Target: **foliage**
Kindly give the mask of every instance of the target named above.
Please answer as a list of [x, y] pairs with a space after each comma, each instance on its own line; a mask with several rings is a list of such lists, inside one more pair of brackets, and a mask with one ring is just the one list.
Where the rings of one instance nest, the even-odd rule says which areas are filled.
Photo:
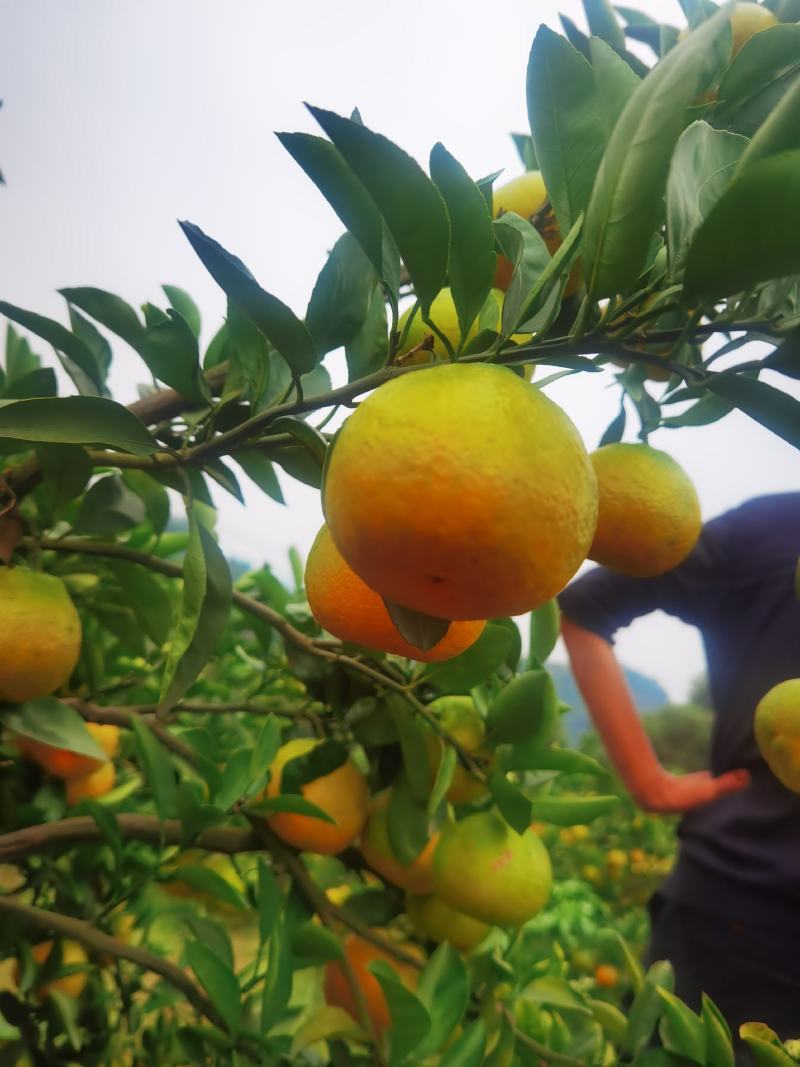
[[[637, 949], [645, 932], [640, 904], [669, 863], [674, 842], [667, 822], [639, 817], [587, 755], [553, 743], [559, 702], [544, 663], [555, 639], [555, 606], [540, 607], [532, 619], [534, 657], [521, 663], [519, 634], [511, 619], [492, 619], [475, 645], [454, 660], [429, 666], [333, 641], [315, 625], [299, 581], [287, 589], [266, 566], [233, 578], [216, 538], [212, 483], [241, 501], [242, 474], [277, 502], [284, 500], [275, 468], [318, 489], [324, 480], [334, 412], [408, 369], [397, 360], [399, 296], [412, 296], [433, 334], [430, 305], [449, 281], [461, 332], [450, 353], [455, 360], [554, 367], [536, 386], [619, 362], [620, 411], [603, 441], [619, 440], [633, 415], [642, 441], [654, 428], [711, 424], [737, 408], [789, 442], [800, 445], [798, 403], [779, 383], [798, 376], [800, 292], [797, 12], [750, 40], [732, 60], [727, 9], [687, 1], [688, 38], [639, 14], [586, 0], [591, 39], [565, 19], [565, 37], [540, 29], [527, 71], [531, 138], [519, 141], [527, 162], [538, 160], [563, 241], [552, 256], [532, 221], [511, 214], [490, 222], [491, 179], [474, 183], [442, 145], [433, 147], [430, 178], [412, 157], [360, 121], [311, 108], [327, 138], [301, 132], [280, 137], [347, 228], [319, 276], [305, 317], [262, 288], [244, 263], [191, 222], [181, 224], [191, 245], [228, 298], [227, 319], [205, 346], [192, 297], [173, 285], [139, 309], [99, 287], [62, 289], [69, 325], [3, 302], [8, 328], [0, 385], [1, 551], [6, 560], [41, 568], [63, 580], [80, 612], [84, 639], [78, 667], [50, 704], [48, 732], [31, 704], [1, 711], [19, 735], [82, 749], [85, 720], [124, 728], [114, 789], [69, 810], [62, 784], [20, 757], [14, 731], [5, 731], [0, 766], [1, 956], [16, 960], [17, 977], [0, 996], [4, 1062], [43, 1064], [380, 1064], [697, 1063], [715, 1067], [733, 1062], [729, 1034], [710, 1001], [699, 1016], [671, 995], [670, 965], [657, 963], [643, 976], [634, 951], [607, 933], [616, 925]], [[516, 832], [535, 821], [551, 848], [558, 878], [554, 908], [516, 929], [497, 928], [468, 956], [426, 943], [424, 963], [399, 943], [411, 935], [399, 891], [377, 878], [353, 849], [334, 857], [297, 853], [271, 831], [268, 815], [326, 818], [302, 788], [350, 759], [366, 774], [372, 793], [393, 783], [388, 835], [399, 856], [414, 858], [445, 815], [455, 764], [481, 787], [466, 812], [494, 807]], [[392, 1023], [386, 1032], [321, 1000], [320, 968], [340, 959], [346, 929], [420, 971], [415, 992], [385, 962], [372, 965]], [[427, 705], [447, 694], [470, 694], [486, 723], [490, 755], [469, 751], [443, 728]], [[134, 349], [153, 381], [127, 409], [109, 396], [108, 368], [118, 337]], [[621, 971], [632, 999], [626, 1014], [576, 964], [587, 943]], [[497, 328], [467, 336], [488, 295], [497, 251], [515, 264]], [[263, 795], [279, 745], [297, 735], [326, 740], [293, 764], [286, 791]], [[85, 965], [65, 964], [63, 948], [30, 950], [45, 939], [79, 942], [90, 954], [86, 992], [72, 999], [52, 984]], [[744, 1036], [760, 1054], [792, 1062], [766, 1027]], [[41, 341], [53, 347], [62, 376], [34, 353]], [[657, 396], [645, 373], [655, 366], [671, 375]], [[433, 775], [427, 759], [431, 730], [442, 754]], [[654, 52], [652, 68], [628, 49], [632, 40]], [[749, 340], [766, 342], [757, 358], [740, 358]], [[576, 295], [565, 295], [573, 269], [584, 279]], [[169, 528], [181, 500], [187, 526]], [[586, 867], [602, 870], [589, 893]], [[666, 1052], [647, 1048], [658, 1030]]]

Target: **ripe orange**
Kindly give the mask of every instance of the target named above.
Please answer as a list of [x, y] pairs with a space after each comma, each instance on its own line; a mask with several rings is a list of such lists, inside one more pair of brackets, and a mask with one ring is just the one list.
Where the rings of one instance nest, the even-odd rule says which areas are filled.
[[614, 965], [603, 963], [596, 967], [594, 975], [596, 984], [602, 988], [613, 988], [619, 983], [619, 971]]
[[423, 895], [413, 893], [406, 893], [406, 912], [416, 933], [423, 939], [439, 942], [447, 942], [460, 951], [467, 952], [484, 940], [491, 928], [489, 924], [467, 915], [450, 906], [434, 893]]
[[[506, 183], [493, 191], [493, 214], [496, 219], [506, 212], [514, 212], [532, 223], [541, 235], [552, 256], [563, 242], [554, 213], [548, 201], [548, 196], [541, 173], [537, 170], [531, 170]], [[494, 284], [496, 288], [504, 290], [508, 288], [513, 272], [513, 264], [504, 256], [498, 255]], [[580, 269], [577, 264], [571, 271], [564, 296], [570, 296], [579, 288], [582, 280]]]
[[[411, 965], [397, 960], [391, 955], [354, 934], [349, 934], [343, 944], [344, 954], [352, 969], [357, 983], [363, 993], [368, 1015], [375, 1031], [379, 1034], [390, 1024], [389, 1009], [377, 978], [368, 969], [369, 965], [376, 960], [383, 960], [393, 968], [401, 981], [411, 990], [416, 988], [419, 972]], [[357, 1022], [361, 1022], [355, 999], [344, 971], [337, 961], [326, 963], [324, 974], [324, 997], [329, 1005], [340, 1007], [349, 1013]], [[418, 955], [421, 962], [424, 957], [415, 945], [403, 942], [399, 947], [413, 955]]]
[[531, 918], [543, 907], [549, 897], [552, 875], [549, 856], [539, 837], [530, 828], [519, 836], [495, 810], [470, 815], [443, 828], [433, 861], [434, 890], [449, 906], [490, 924], [517, 926]]
[[800, 678], [786, 680], [776, 685], [765, 694], [757, 705], [754, 722], [755, 737], [761, 754], [776, 777], [790, 790], [800, 793]]
[[66, 798], [69, 805], [76, 805], [80, 800], [97, 798], [109, 792], [114, 786], [116, 775], [114, 764], [110, 761], [101, 764], [98, 768], [87, 775], [79, 778], [72, 778], [66, 781]]
[[[429, 704], [429, 710], [434, 713], [444, 729], [467, 753], [488, 766], [494, 762], [494, 753], [486, 741], [485, 724], [470, 696], [444, 696]], [[458, 762], [455, 767], [451, 784], [446, 795], [448, 800], [457, 805], [474, 802], [487, 794], [487, 787]], [[432, 730], [425, 734], [431, 768], [431, 780], [435, 780], [442, 757], [442, 743]]]
[[[36, 988], [36, 995], [41, 1000], [45, 999], [52, 991], [56, 991], [72, 999], [77, 999], [86, 987], [89, 974], [84, 970], [53, 980], [44, 986]], [[88, 964], [88, 956], [82, 945], [74, 941], [65, 940], [61, 943], [62, 967], [68, 967]], [[31, 946], [31, 955], [37, 964], [42, 965], [49, 956], [54, 942], [49, 940]], [[14, 968], [15, 983], [20, 983], [21, 971], [18, 961]]]
[[22, 567], [0, 567], [0, 602], [2, 606], [3, 638], [0, 644], [0, 702], [17, 703], [51, 694], [68, 680], [78, 660], [81, 641], [81, 626], [79, 616], [61, 580], [53, 576], [34, 572]]
[[[102, 766], [105, 761], [31, 739], [20, 735], [16, 742], [22, 755], [36, 762], [52, 775], [66, 779], [84, 778]], [[86, 728], [106, 755], [107, 759], [111, 759], [119, 752], [119, 727], [112, 724], [107, 725], [91, 723], [86, 723]]]
[[328, 526], [324, 525], [319, 531], [308, 556], [305, 574], [306, 591], [312, 612], [319, 625], [339, 639], [424, 662], [444, 661], [459, 654], [476, 641], [485, 626], [484, 620], [454, 622], [440, 641], [425, 652], [405, 640], [395, 626], [380, 595], [368, 587], [348, 565], [335, 545]]
[[373, 797], [367, 821], [361, 836], [359, 847], [367, 863], [385, 879], [397, 886], [418, 893], [429, 893], [433, 887], [430, 869], [433, 855], [438, 839], [438, 834], [433, 834], [422, 851], [411, 864], [403, 864], [392, 850], [388, 830], [388, 809], [391, 797], [391, 789], [386, 789]]
[[442, 364], [414, 371], [389, 381], [368, 397], [346, 421], [331, 452], [324, 489], [324, 508], [331, 533], [345, 560], [368, 585], [393, 602], [442, 619], [476, 619], [521, 614], [541, 604], [561, 590], [586, 557], [596, 522], [596, 481], [579, 435], [565, 413], [535, 388], [505, 368], [481, 364]]
[[590, 558], [614, 570], [636, 577], [651, 577], [667, 572], [683, 561], [697, 542], [702, 524], [699, 501], [693, 485], [684, 471], [670, 456], [643, 443], [618, 443], [604, 446], [590, 456], [596, 473], [599, 496], [599, 511], [596, 532], [589, 553]]
[[[267, 816], [267, 821], [274, 832], [286, 842], [301, 850], [334, 855], [352, 844], [360, 835], [366, 819], [369, 801], [369, 792], [365, 777], [352, 762], [347, 761], [333, 771], [303, 785], [302, 795], [336, 820], [335, 824], [306, 815], [281, 812]], [[266, 791], [268, 797], [279, 796], [283, 766], [289, 761], [305, 754], [321, 742], [310, 738], [298, 738], [288, 742], [280, 748], [271, 766], [271, 776]]]

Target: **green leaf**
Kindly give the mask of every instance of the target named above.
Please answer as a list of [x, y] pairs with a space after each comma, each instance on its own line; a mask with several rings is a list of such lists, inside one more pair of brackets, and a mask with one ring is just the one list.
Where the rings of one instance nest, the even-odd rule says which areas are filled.
[[525, 171], [529, 171], [539, 169], [532, 138], [528, 133], [511, 133], [511, 137]]
[[234, 967], [233, 951], [230, 939], [224, 927], [220, 923], [195, 913], [187, 916], [182, 920], [197, 940], [205, 944], [229, 967]]
[[348, 749], [341, 742], [331, 739], [326, 739], [315, 746], [306, 753], [287, 761], [281, 772], [281, 794], [301, 794], [302, 786], [321, 777], [328, 775], [346, 763], [349, 757]]
[[247, 805], [247, 810], [254, 814], [269, 815], [282, 812], [303, 815], [336, 824], [335, 818], [299, 794], [286, 793], [271, 797], [262, 797], [255, 803]]
[[543, 748], [538, 745], [530, 746], [523, 744], [512, 746], [504, 760], [504, 766], [509, 770], [554, 770], [568, 774], [589, 774], [606, 777], [610, 772], [599, 761], [578, 750], [556, 747]]
[[459, 953], [449, 943], [443, 942], [438, 947], [428, 961], [419, 979], [415, 993], [427, 1011], [430, 1019], [430, 1030], [415, 1050], [419, 1058], [435, 1053], [453, 1033], [463, 1017], [468, 1002], [470, 989], [469, 978], [465, 964]]
[[67, 358], [68, 362], [65, 367], [72, 377], [71, 365], [78, 368], [82, 375], [75, 383], [82, 392], [88, 386], [89, 390], [98, 393], [103, 391], [104, 376], [96, 361], [94, 353], [87, 343], [56, 321], [23, 309], [4, 301], [0, 301], [0, 313], [50, 343], [59, 355]]
[[800, 148], [800, 78], [786, 93], [778, 104], [754, 135], [741, 160], [741, 170], [743, 171], [755, 162], [785, 152]]
[[350, 917], [370, 926], [377, 927], [386, 925], [402, 912], [402, 898], [396, 890], [373, 888], [353, 893], [341, 904], [341, 910]]
[[620, 797], [611, 795], [605, 796], [596, 795], [588, 796], [560, 796], [538, 795], [533, 798], [533, 816], [536, 821], [545, 822], [561, 826], [569, 826], [588, 823], [598, 817], [607, 815], [619, 805]]
[[590, 56], [595, 85], [596, 103], [604, 124], [604, 142], [608, 140], [629, 99], [640, 83], [640, 79], [618, 53], [597, 36], [590, 39]]
[[164, 531], [169, 520], [170, 509], [169, 498], [165, 488], [151, 475], [143, 471], [131, 469], [122, 471], [123, 482], [144, 502], [146, 514], [156, 536], [160, 536]]
[[270, 427], [271, 431], [277, 434], [286, 433], [297, 441], [313, 458], [319, 466], [321, 471], [324, 464], [328, 446], [327, 442], [320, 432], [308, 423], [301, 419], [293, 416], [284, 416], [276, 419], [272, 422]]
[[375, 270], [355, 237], [346, 232], [336, 242], [314, 285], [306, 314], [306, 325], [314, 338], [318, 352], [322, 355], [351, 342], [365, 323], [377, 279]]
[[750, 1050], [752, 1059], [757, 1067], [786, 1067], [795, 1062], [793, 1058], [781, 1048], [779, 1036], [770, 1028], [761, 1022], [744, 1023], [739, 1030], [739, 1036], [746, 1044]]
[[313, 1015], [308, 1018], [306, 1022], [297, 1029], [292, 1038], [290, 1054], [292, 1059], [305, 1049], [321, 1041], [329, 1041], [335, 1039], [364, 1043], [369, 1039], [363, 1030], [344, 1009], [324, 1004], [315, 1008]]
[[794, 379], [800, 379], [800, 329], [793, 329], [785, 338], [763, 361], [762, 366], [780, 372]]
[[201, 330], [201, 317], [199, 309], [189, 294], [181, 288], [173, 285], [163, 284], [162, 288], [172, 308], [181, 315], [188, 324], [194, 336], [199, 339]]
[[197, 339], [186, 319], [171, 307], [168, 319], [148, 329], [139, 344], [139, 352], [154, 377], [163, 382], [187, 398], [199, 404], [207, 404], [211, 398], [210, 390], [201, 369]]
[[273, 761], [281, 744], [281, 728], [275, 716], [269, 715], [260, 730], [251, 756], [251, 778], [254, 782], [267, 772]]
[[222, 779], [218, 789], [213, 792], [213, 803], [226, 812], [235, 804], [245, 796], [254, 780], [254, 775], [251, 768], [252, 760], [252, 751], [245, 746], [236, 750], [227, 757], [222, 774]]
[[248, 477], [265, 493], [278, 503], [285, 505], [285, 500], [276, 474], [272, 463], [262, 454], [254, 450], [246, 450], [238, 453], [233, 457]]
[[394, 239], [411, 278], [424, 315], [428, 313], [431, 303], [445, 283], [449, 241], [449, 222], [446, 208], [437, 188], [410, 156], [383, 136], [358, 123], [322, 109], [312, 107], [308, 108], [377, 205]]
[[671, 992], [662, 988], [657, 991], [664, 1005], [664, 1012], [660, 1027], [660, 1037], [666, 1049], [685, 1056], [699, 1064], [704, 1064], [706, 1051], [705, 1028], [702, 1020], [682, 1001]]
[[185, 953], [188, 964], [192, 969], [231, 1033], [235, 1034], [238, 1029], [242, 1013], [241, 991], [236, 974], [210, 948], [198, 941], [186, 943]]
[[585, 217], [583, 252], [588, 291], [596, 297], [610, 296], [634, 283], [644, 267], [653, 232], [657, 229], [671, 155], [684, 126], [684, 112], [696, 95], [708, 86], [720, 69], [719, 38], [730, 32], [727, 13], [721, 11], [665, 56], [632, 94], [612, 133], [599, 168]]
[[625, 1015], [616, 1005], [601, 1000], [587, 999], [586, 1003], [591, 1011], [594, 1018], [601, 1026], [607, 1038], [615, 1043], [619, 1044], [623, 1041], [626, 1030], [627, 1022]]
[[554, 598], [532, 611], [530, 616], [529, 645], [529, 662], [531, 666], [544, 663], [552, 652], [560, 633], [560, 612], [557, 600]]
[[90, 287], [59, 289], [60, 294], [72, 305], [77, 307], [119, 336], [136, 350], [144, 334], [144, 328], [135, 311], [121, 298], [102, 289]]
[[140, 498], [128, 489], [120, 476], [113, 474], [97, 479], [82, 499], [75, 522], [75, 530], [101, 536], [112, 536], [138, 525], [145, 520], [146, 514], [144, 505]]
[[206, 894], [238, 910], [247, 910], [247, 904], [240, 892], [224, 878], [210, 867], [197, 864], [184, 864], [175, 869], [167, 881], [178, 881], [184, 883], [197, 893]]
[[371, 295], [365, 320], [360, 330], [344, 348], [348, 371], [348, 380], [352, 382], [382, 368], [385, 364], [388, 353], [388, 329], [386, 309], [383, 292], [380, 286], [375, 286]]
[[800, 73], [800, 25], [790, 23], [772, 27], [754, 35], [733, 59], [723, 76], [718, 91], [718, 102], [714, 112], [714, 122], [751, 137], [774, 109], [788, 89], [795, 84]]
[[688, 251], [695, 234], [714, 205], [724, 193], [733, 178], [737, 164], [747, 145], [747, 140], [739, 135], [714, 129], [702, 120], [689, 126], [679, 138], [672, 158], [667, 185], [667, 245], [669, 253], [671, 278], [677, 279], [682, 276]]
[[[514, 309], [506, 316], [508, 296], [514, 288], [516, 274], [512, 278], [503, 308], [503, 334], [512, 333], [517, 329], [527, 332], [537, 332], [546, 329], [555, 318], [559, 309], [559, 302], [553, 302], [553, 297], [559, 298], [566, 285], [568, 274], [577, 256], [584, 219], [580, 215], [544, 269], [525, 294], [523, 285], [521, 306], [524, 310], [521, 318], [513, 327]], [[542, 362], [590, 370], [596, 370], [592, 362], [581, 357], [561, 357], [555, 356]], [[511, 220], [515, 217], [508, 212], [501, 221]]]
[[131, 723], [135, 736], [139, 762], [146, 781], [152, 793], [158, 814], [162, 821], [175, 814], [175, 772], [168, 754], [143, 720], [136, 713], [131, 714]]
[[543, 668], [524, 672], [516, 676], [491, 702], [486, 718], [487, 731], [497, 741], [513, 743], [532, 742], [544, 747], [552, 741], [557, 730], [559, 721], [558, 698], [550, 675]]
[[674, 984], [674, 977], [671, 964], [667, 961], [661, 961], [653, 964], [647, 972], [640, 988], [636, 994], [628, 1012], [628, 1021], [623, 1046], [630, 1053], [639, 1053], [649, 1041], [655, 1026], [663, 1011], [663, 1003], [659, 995], [659, 989], [663, 988], [671, 991]]
[[625, 36], [619, 23], [614, 10], [609, 0], [583, 0], [583, 5], [589, 27], [590, 33], [596, 38], [601, 39], [618, 52], [625, 52]]
[[431, 665], [426, 676], [430, 683], [443, 693], [451, 693], [464, 694], [489, 677], [505, 660], [511, 645], [511, 635], [503, 626], [489, 622], [485, 627], [481, 635], [473, 645], [463, 653], [447, 661]]
[[417, 803], [427, 807], [430, 793], [430, 767], [426, 737], [427, 731], [415, 716], [406, 700], [398, 693], [387, 694], [385, 704], [394, 719], [400, 744], [406, 781], [412, 796]]
[[484, 304], [492, 286], [496, 262], [492, 224], [489, 210], [480, 190], [461, 165], [440, 142], [431, 151], [430, 164], [431, 176], [444, 200], [450, 220], [450, 246], [447, 275], [460, 326], [462, 344]]
[[402, 637], [410, 644], [423, 651], [429, 651], [445, 637], [450, 627], [450, 621], [433, 617], [395, 603], [382, 597], [383, 602], [394, 625]]
[[160, 646], [165, 642], [169, 634], [173, 614], [172, 603], [168, 594], [155, 576], [143, 568], [136, 565], [120, 561], [113, 561], [111, 567], [123, 594], [123, 601], [131, 607], [142, 629], [155, 644]]
[[266, 1033], [283, 1018], [291, 995], [293, 971], [293, 961], [286, 922], [283, 917], [275, 923], [270, 943], [270, 950], [267, 974], [263, 989], [261, 1012], [261, 1031]]
[[569, 42], [546, 26], [541, 24], [534, 39], [527, 68], [527, 98], [528, 114], [537, 160], [562, 234], [566, 234], [588, 204], [605, 143], [604, 123], [599, 108], [592, 68], [583, 56]]
[[262, 943], [271, 937], [284, 905], [284, 898], [276, 876], [264, 857], [260, 856], [258, 860], [258, 895], [259, 935]]
[[408, 865], [418, 857], [428, 842], [429, 838], [429, 822], [426, 802], [417, 801], [409, 786], [405, 772], [401, 772], [394, 781], [391, 793], [387, 817], [387, 827], [389, 840], [392, 850], [402, 864]]
[[278, 351], [296, 374], [308, 373], [317, 365], [318, 357], [313, 338], [305, 324], [297, 318], [290, 308], [261, 287], [244, 264], [191, 222], [184, 221], [179, 224], [187, 238], [206, 268], [231, 301], [251, 320]]
[[382, 280], [388, 283], [396, 272], [394, 265], [386, 264], [382, 217], [373, 199], [334, 146], [323, 138], [305, 133], [277, 133], [278, 139], [323, 194], [348, 231], [354, 236]]
[[480, 1067], [484, 1062], [486, 1043], [486, 1032], [485, 1023], [479, 1018], [469, 1024], [443, 1054], [439, 1062], [439, 1067]]
[[455, 750], [451, 745], [440, 742], [442, 749], [442, 754], [438, 766], [435, 780], [428, 799], [427, 810], [428, 818], [432, 818], [444, 799], [450, 787], [457, 764], [457, 758]]
[[100, 445], [138, 455], [148, 455], [158, 450], [157, 442], [138, 418], [123, 406], [105, 398], [82, 396], [70, 396], [58, 398], [42, 398], [0, 402], [0, 438], [59, 444]]
[[86, 727], [84, 720], [75, 709], [51, 696], [23, 702], [17, 711], [4, 714], [2, 723], [13, 733], [59, 748], [103, 761], [107, 759], [105, 754]]
[[723, 372], [712, 377], [706, 385], [712, 392], [733, 404], [747, 415], [795, 447], [800, 449], [800, 402], [782, 391], [757, 380], [739, 374]]
[[45, 482], [52, 488], [54, 503], [57, 507], [78, 496], [82, 493], [92, 475], [93, 467], [86, 450], [79, 446], [40, 444], [36, 447], [36, 454]]
[[531, 303], [533, 293], [550, 262], [550, 254], [538, 230], [526, 220], [512, 212], [507, 212], [494, 222], [494, 232], [501, 251], [513, 264], [514, 272], [503, 302], [501, 328], [502, 335], [507, 338], [514, 333], [522, 322]]
[[402, 983], [393, 968], [385, 960], [379, 959], [369, 964], [369, 969], [379, 982], [387, 1003], [391, 1022], [390, 1041], [390, 1065], [397, 1064], [406, 1056], [417, 1048], [430, 1031], [431, 1019], [428, 1011], [419, 998]]
[[187, 512], [189, 523], [189, 542], [183, 564], [183, 589], [180, 609], [163, 676], [159, 709], [163, 712], [175, 705], [193, 683], [215, 651], [229, 617], [232, 594], [231, 576], [226, 560], [214, 537], [198, 522], [191, 507]]
[[18, 378], [9, 385], [4, 394], [6, 399], [21, 399], [39, 397], [55, 397], [58, 391], [55, 373], [51, 368], [38, 368]]
[[704, 993], [702, 997], [702, 1017], [705, 1031], [706, 1067], [735, 1067], [735, 1058], [731, 1040], [730, 1030], [721, 1013], [712, 1000]]
[[292, 927], [290, 931], [290, 944], [295, 968], [317, 967], [331, 961], [341, 959], [343, 955], [342, 947], [338, 938], [328, 929], [309, 920]]
[[591, 1011], [583, 997], [576, 993], [565, 979], [554, 976], [545, 976], [535, 979], [525, 987], [522, 999], [557, 1009], [583, 1015], [590, 1015]]
[[489, 778], [489, 789], [493, 800], [504, 819], [518, 834], [523, 834], [530, 826], [532, 819], [532, 801], [501, 772], [493, 772]]

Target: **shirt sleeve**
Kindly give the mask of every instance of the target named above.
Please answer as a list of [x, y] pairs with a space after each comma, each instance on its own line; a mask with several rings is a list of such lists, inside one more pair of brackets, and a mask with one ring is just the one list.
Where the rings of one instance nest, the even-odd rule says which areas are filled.
[[557, 598], [564, 615], [572, 621], [611, 642], [617, 630], [628, 625], [634, 620], [659, 609], [688, 623], [700, 626], [723, 607], [727, 590], [730, 586], [727, 577], [729, 566], [726, 556], [726, 521], [724, 516], [706, 524], [694, 549], [684, 562], [670, 572], [653, 578], [633, 578], [599, 566], [573, 581]]

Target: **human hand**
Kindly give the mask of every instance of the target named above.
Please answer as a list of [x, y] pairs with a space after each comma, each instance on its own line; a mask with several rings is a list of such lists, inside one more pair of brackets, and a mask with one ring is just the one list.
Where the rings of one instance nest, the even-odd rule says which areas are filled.
[[745, 789], [750, 784], [750, 775], [748, 771], [740, 769], [724, 773], [716, 777], [707, 771], [676, 775], [665, 772], [654, 776], [633, 796], [637, 805], [645, 811], [656, 813], [682, 813], [708, 804], [724, 796]]

